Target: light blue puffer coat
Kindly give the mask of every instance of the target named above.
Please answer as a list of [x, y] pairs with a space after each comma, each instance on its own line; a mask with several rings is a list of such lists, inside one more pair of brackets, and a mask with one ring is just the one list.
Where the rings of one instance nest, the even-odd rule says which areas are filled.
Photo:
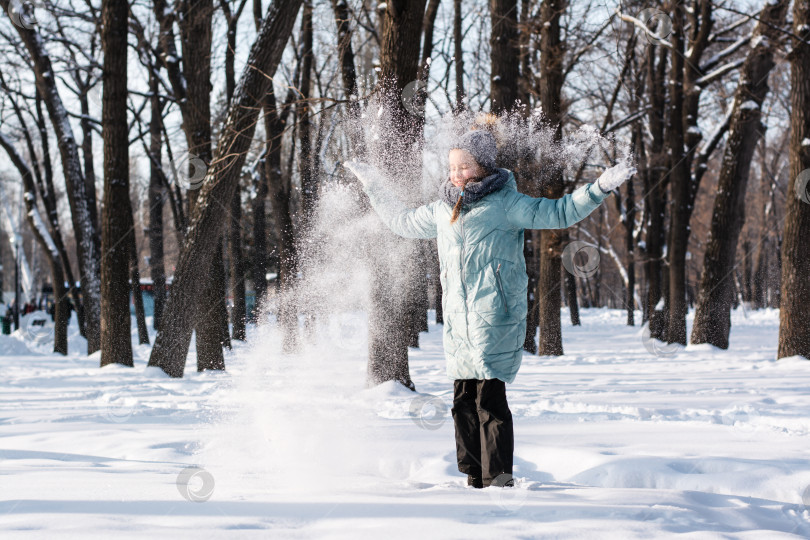
[[502, 188], [465, 207], [457, 221], [451, 225], [451, 206], [440, 200], [409, 210], [388, 191], [381, 181], [370, 181], [365, 188], [372, 205], [386, 225], [396, 234], [407, 238], [437, 239], [443, 295], [444, 341], [448, 377], [452, 379], [499, 379], [509, 383], [513, 382], [521, 364], [526, 329], [528, 280], [523, 252], [525, 229], [551, 229], [566, 228], [584, 219], [608, 197], [594, 184], [588, 184], [557, 200], [531, 197], [518, 192], [513, 173], [509, 172], [509, 180]]

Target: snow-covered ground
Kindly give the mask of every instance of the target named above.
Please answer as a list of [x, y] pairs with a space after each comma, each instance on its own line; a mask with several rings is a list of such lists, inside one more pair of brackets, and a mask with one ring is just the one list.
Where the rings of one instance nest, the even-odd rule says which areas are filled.
[[[24, 332], [0, 339], [0, 538], [171, 538], [467, 538], [804, 538], [810, 537], [810, 362], [798, 358], [775, 361], [778, 312], [734, 312], [730, 351], [701, 346], [669, 349], [645, 345], [641, 328], [625, 327], [623, 311], [583, 310], [583, 326], [571, 328], [564, 313], [564, 357], [525, 356], [518, 379], [506, 388], [515, 423], [515, 487], [473, 490], [456, 468], [451, 406], [452, 382], [445, 378], [440, 325], [421, 335], [422, 348], [411, 350], [411, 373], [418, 395], [392, 383], [364, 390], [366, 337], [363, 314], [345, 314], [318, 329], [317, 342], [300, 355], [283, 356], [273, 327], [249, 328], [249, 340], [227, 355], [227, 373], [196, 373], [193, 343], [185, 378], [174, 380], [147, 366], [149, 346], [135, 346], [136, 368], [98, 367], [98, 356], [55, 356]], [[73, 335], [71, 349], [82, 348], [81, 338]]]

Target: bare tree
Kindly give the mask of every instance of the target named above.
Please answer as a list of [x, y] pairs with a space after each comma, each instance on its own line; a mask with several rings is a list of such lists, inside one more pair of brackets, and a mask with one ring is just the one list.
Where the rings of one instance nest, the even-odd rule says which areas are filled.
[[754, 45], [750, 50], [741, 71], [741, 76], [734, 99], [730, 128], [722, 162], [717, 195], [715, 199], [709, 241], [704, 258], [702, 279], [691, 339], [693, 344], [708, 343], [724, 349], [728, 349], [731, 324], [730, 312], [734, 299], [733, 273], [739, 235], [745, 218], [745, 198], [750, 168], [756, 146], [764, 131], [761, 121], [761, 107], [768, 90], [768, 75], [775, 64], [773, 56], [781, 37], [779, 29], [784, 23], [789, 1], [784, 0], [767, 4], [761, 12], [755, 34]]
[[[242, 225], [241, 221], [242, 209], [241, 189], [236, 189], [230, 205], [229, 245], [229, 253], [231, 277], [231, 289], [233, 297], [233, 305], [231, 313], [232, 339], [246, 340], [246, 319], [247, 315], [244, 259], [242, 249]], [[235, 88], [235, 71], [234, 67], [236, 50], [236, 35], [237, 25], [246, 4], [248, 0], [240, 0], [234, 12], [227, 0], [220, 0], [220, 4], [226, 20], [228, 45], [226, 51], [225, 65], [226, 77], [226, 103], [230, 104]], [[264, 272], [260, 278], [264, 282]], [[255, 276], [253, 281], [259, 281]], [[263, 228], [261, 234], [265, 234]]]
[[[383, 14], [380, 38], [380, 87], [392, 132], [390, 137], [379, 143], [386, 146], [372, 155], [383, 156], [421, 154], [423, 116], [410, 114], [403, 105], [401, 95], [408, 84], [418, 81], [421, 37], [425, 11], [425, 0], [395, 0], [387, 3]], [[416, 317], [412, 310], [416, 308], [414, 287], [419, 283], [417, 272], [426, 272], [426, 268], [411, 264], [404, 295], [391, 285], [395, 280], [390, 265], [380, 263], [372, 256], [371, 310], [369, 316], [369, 361], [367, 374], [369, 386], [394, 379], [412, 390], [416, 389], [410, 377], [408, 359], [408, 346], [413, 344], [414, 323]], [[420, 260], [416, 256], [417, 242], [397, 239], [410, 245], [410, 253], [401, 255], [411, 261]], [[413, 159], [411, 177], [418, 178], [421, 171], [421, 161]], [[386, 231], [380, 231], [381, 235], [391, 235]]]
[[808, 30], [810, 26], [810, 4], [796, 1], [793, 8], [792, 50], [790, 54], [791, 70], [790, 104], [791, 108], [789, 157], [790, 161], [790, 178], [794, 183], [789, 188], [785, 222], [782, 261], [782, 286], [780, 310], [780, 324], [778, 358], [800, 355], [810, 360], [810, 319], [806, 316], [810, 305], [810, 243], [806, 237], [810, 227], [810, 120], [810, 45], [807, 40]]
[[197, 204], [191, 217], [191, 225], [180, 254], [175, 274], [175, 279], [168, 298], [165, 317], [151, 354], [149, 364], [160, 368], [172, 377], [181, 377], [184, 371], [185, 361], [201, 295], [198, 283], [213, 262], [222, 228], [218, 200], [230, 201], [237, 186], [245, 156], [251, 142], [262, 100], [270, 84], [268, 74], [273, 75], [279, 63], [302, 0], [281, 0], [271, 5], [263, 21], [257, 38], [251, 49], [244, 71], [235, 91], [213, 160], [201, 188]]
[[129, 148], [126, 101], [127, 97], [127, 34], [129, 6], [127, 0], [104, 0], [102, 4], [102, 41], [104, 52], [103, 103], [102, 121], [104, 146], [104, 188], [102, 222], [102, 245], [105, 254], [101, 262], [101, 312], [104, 323], [101, 330], [101, 366], [115, 363], [133, 367], [130, 331], [129, 292], [129, 275], [131, 255], [131, 247], [128, 238], [132, 222], [132, 213], [129, 195]]
[[504, 111], [511, 111], [519, 98], [520, 79], [519, 64], [518, 60], [520, 56], [517, 20], [517, 0], [490, 0], [491, 22], [492, 31], [490, 37], [491, 59], [490, 94], [492, 112], [497, 114]]
[[[85, 333], [88, 355], [100, 349], [100, 239], [91, 219], [91, 206], [96, 204], [88, 196], [78, 148], [69, 119], [68, 113], [63, 103], [56, 84], [56, 77], [49, 54], [44, 49], [42, 36], [30, 25], [17, 24], [15, 27], [29, 54], [35, 76], [37, 90], [44, 100], [58, 142], [76, 239], [85, 321]], [[9, 9], [9, 0], [0, 0], [0, 8], [12, 18], [14, 11]]]
[[21, 175], [24, 193], [23, 199], [26, 206], [26, 218], [37, 242], [45, 254], [50, 267], [55, 296], [54, 317], [54, 352], [66, 355], [68, 351], [67, 331], [70, 313], [65, 285], [64, 269], [69, 263], [63, 259], [46, 228], [37, 207], [36, 189], [34, 183], [34, 175], [31, 168], [16, 150], [13, 144], [4, 134], [0, 132], [0, 145], [6, 152], [11, 162]]
[[[540, 333], [538, 355], [563, 355], [560, 314], [561, 300], [561, 275], [562, 235], [559, 230], [544, 230], [540, 232], [539, 251], [539, 276], [535, 296], [537, 300]], [[541, 53], [540, 70], [539, 100], [548, 122], [555, 130], [555, 140], [561, 140], [563, 109], [562, 98], [564, 46], [560, 30], [560, 20], [567, 7], [567, 0], [543, 0], [540, 9], [541, 41], [540, 46]], [[557, 199], [563, 196], [565, 187], [562, 169], [548, 175], [543, 195], [548, 198]]]

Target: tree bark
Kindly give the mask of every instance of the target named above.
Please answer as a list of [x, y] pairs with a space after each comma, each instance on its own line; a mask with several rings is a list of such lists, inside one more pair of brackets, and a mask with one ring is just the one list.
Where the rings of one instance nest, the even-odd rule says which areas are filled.
[[[295, 352], [299, 347], [298, 304], [295, 294], [299, 264], [296, 232], [293, 222], [294, 211], [291, 167], [295, 150], [295, 137], [290, 146], [290, 155], [286, 174], [282, 169], [282, 140], [287, 124], [287, 117], [296, 109], [290, 105], [296, 97], [296, 88], [290, 88], [284, 102], [278, 103], [273, 86], [270, 84], [263, 100], [266, 143], [264, 168], [276, 231], [278, 258], [278, 276], [276, 282], [278, 303], [277, 310], [277, 319], [283, 335], [282, 350], [287, 353]], [[293, 78], [297, 87], [300, 76], [301, 62], [299, 58]], [[258, 30], [262, 20], [253, 16]], [[260, 1], [254, 2], [254, 14]]]
[[[422, 132], [424, 118], [415, 110], [406, 110], [400, 97], [407, 85], [418, 81], [421, 35], [425, 11], [425, 0], [395, 0], [387, 3], [382, 22], [380, 60], [380, 77], [385, 108], [392, 132], [386, 140], [380, 142], [384, 147], [371, 154], [377, 156], [421, 156]], [[393, 265], [382, 262], [379, 254], [372, 254], [371, 311], [369, 315], [369, 356], [367, 382], [370, 387], [393, 379], [413, 390], [414, 386], [409, 374], [408, 347], [413, 341], [415, 314], [415, 288], [419, 272], [424, 272], [426, 268], [412, 264], [408, 266], [404, 289], [398, 289], [391, 284], [404, 277], [391, 275]], [[380, 246], [385, 242], [400, 242], [409, 247], [403, 258], [416, 262], [417, 241], [393, 239], [389, 231], [380, 231]], [[407, 175], [418, 185], [421, 178], [421, 160], [414, 160]]]
[[[625, 200], [625, 211], [622, 218], [625, 228], [625, 245], [627, 252], [627, 268], [628, 280], [626, 292], [627, 326], [635, 326], [635, 308], [636, 264], [635, 257], [636, 239], [634, 235], [636, 220], [637, 207], [635, 199], [635, 189], [634, 178], [630, 178], [626, 183], [626, 188], [627, 192]], [[634, 129], [632, 145], [638, 150], [642, 146], [641, 139], [642, 136], [640, 126], [637, 125]], [[643, 148], [641, 153], [643, 157]]]
[[298, 257], [291, 205], [292, 189], [289, 175], [284, 174], [281, 167], [282, 138], [286, 123], [280, 115], [274, 92], [270, 89], [265, 96], [263, 105], [265, 112], [265, 132], [267, 133], [265, 171], [268, 183], [271, 206], [276, 227], [278, 242], [278, 318], [283, 334], [283, 351], [288, 352], [296, 351], [298, 345], [298, 320], [297, 307], [293, 293], [297, 279], [298, 265]]
[[672, 199], [672, 208], [668, 250], [669, 270], [669, 314], [667, 332], [667, 342], [686, 345], [686, 316], [687, 310], [685, 284], [686, 280], [685, 263], [688, 244], [688, 232], [690, 213], [688, 206], [691, 179], [684, 148], [685, 143], [683, 119], [684, 113], [684, 7], [678, 4], [673, 7], [672, 18], [673, 23], [671, 44], [673, 51], [671, 58], [669, 103], [667, 121], [667, 136], [670, 164], [670, 179]]
[[150, 76], [150, 106], [151, 110], [150, 129], [150, 150], [151, 156], [150, 165], [149, 204], [150, 273], [152, 280], [152, 291], [154, 307], [153, 316], [153, 326], [155, 330], [159, 330], [163, 314], [166, 297], [166, 280], [164, 266], [163, 226], [163, 205], [165, 193], [159, 165], [162, 147], [161, 142], [162, 107], [158, 90], [158, 80], [153, 72]]
[[93, 160], [94, 156], [93, 145], [93, 130], [91, 125], [89, 105], [86, 93], [85, 95], [80, 96], [80, 103], [82, 114], [82, 118], [80, 122], [80, 126], [82, 133], [82, 156], [84, 160], [84, 171], [85, 187], [88, 200], [93, 202], [89, 206], [91, 223], [93, 224], [94, 230], [99, 230], [98, 217], [98, 210], [96, 206], [97, 195], [96, 194], [96, 178]]
[[305, 235], [308, 234], [310, 223], [314, 213], [317, 197], [317, 187], [312, 168], [312, 138], [309, 100], [311, 96], [313, 57], [313, 33], [312, 18], [313, 12], [312, 3], [308, 0], [304, 0], [301, 25], [301, 78], [297, 108], [297, 124], [296, 128], [299, 138], [299, 156], [298, 167], [301, 180], [302, 192], [301, 198], [304, 222]]
[[[85, 332], [87, 340], [88, 355], [100, 349], [100, 244], [97, 232], [92, 223], [90, 205], [96, 202], [89, 201], [77, 144], [67, 113], [58, 91], [55, 74], [48, 53], [44, 50], [42, 37], [35, 30], [19, 25], [14, 25], [27, 49], [34, 69], [37, 89], [44, 100], [58, 143], [76, 240], [85, 316]], [[9, 0], [0, 0], [0, 9], [9, 14]]]
[[581, 326], [579, 308], [576, 285], [576, 278], [571, 272], [564, 272], [564, 276], [566, 289], [566, 295], [568, 303], [570, 318], [572, 326]]
[[[247, 318], [245, 272], [245, 266], [242, 247], [242, 210], [241, 191], [238, 187], [234, 193], [230, 206], [229, 247], [229, 255], [231, 275], [231, 289], [233, 300], [231, 315], [232, 338], [241, 341], [246, 340], [246, 326]], [[236, 87], [235, 74], [236, 33], [238, 21], [247, 0], [241, 0], [236, 12], [232, 13], [227, 0], [221, 0], [220, 4], [226, 17], [228, 47], [226, 51], [225, 71], [226, 75], [226, 100], [229, 105]], [[264, 200], [262, 197], [261, 209], [262, 215], [264, 212]], [[260, 233], [264, 237], [265, 229], [262, 225]], [[264, 225], [264, 214], [260, 220]], [[264, 281], [264, 272], [260, 277]], [[266, 195], [266, 188], [262, 195]]]
[[[207, 164], [211, 164], [211, 114], [210, 109], [212, 24], [214, 8], [213, 0], [192, 0], [181, 4], [180, 28], [187, 108], [181, 108], [189, 155], [200, 159]], [[195, 329], [198, 371], [209, 369], [224, 370], [223, 345], [229, 345], [228, 318], [225, 300], [226, 288], [223, 258], [223, 238], [221, 234], [217, 239], [218, 246], [208, 272], [203, 277], [205, 296], [198, 312], [198, 319]], [[188, 192], [189, 214], [194, 211], [199, 191], [195, 186], [191, 186]], [[189, 158], [189, 175], [194, 173], [194, 166]], [[227, 215], [230, 200], [223, 204]]]
[[0, 133], [0, 145], [7, 153], [11, 162], [21, 175], [24, 192], [23, 198], [26, 208], [26, 217], [35, 239], [47, 258], [51, 271], [54, 293], [54, 353], [67, 355], [68, 351], [67, 331], [70, 315], [70, 308], [68, 304], [67, 290], [64, 286], [64, 267], [69, 263], [63, 260], [61, 255], [49, 235], [39, 214], [36, 203], [36, 189], [34, 184], [32, 170], [14, 147], [10, 140]]
[[132, 299], [134, 305], [139, 344], [149, 344], [148, 330], [146, 325], [142, 291], [140, 285], [140, 275], [135, 232], [134, 226], [134, 222], [130, 221], [127, 236], [127, 242], [130, 254], [130, 284]]
[[713, 25], [712, 11], [714, 6], [710, 0], [700, 0], [688, 8], [682, 4], [674, 4], [672, 10], [672, 35], [671, 42], [673, 50], [670, 80], [670, 105], [668, 109], [668, 141], [669, 147], [672, 209], [669, 236], [669, 294], [667, 336], [667, 341], [686, 344], [686, 317], [687, 309], [686, 256], [691, 231], [689, 225], [702, 173], [691, 175], [694, 154], [702, 137], [698, 125], [700, 97], [703, 87], [698, 81], [703, 74], [699, 66], [702, 55], [708, 45]]
[[[540, 230], [540, 257], [538, 285], [535, 294], [537, 299], [539, 323], [539, 355], [563, 355], [561, 328], [561, 262], [563, 233], [558, 230]], [[567, 8], [567, 0], [543, 0], [541, 6], [541, 23], [540, 102], [548, 122], [555, 130], [554, 139], [560, 141], [562, 130], [562, 97], [564, 45], [561, 39], [560, 19]], [[549, 177], [543, 196], [552, 199], [558, 199], [563, 196], [565, 188], [562, 170], [555, 170]], [[515, 65], [516, 55], [512, 60]]]
[[[520, 55], [517, 22], [517, 0], [490, 0], [491, 22], [490, 43], [491, 55], [490, 93], [491, 103], [490, 108], [493, 113], [498, 114], [513, 109], [519, 97], [520, 74], [519, 69], [519, 59]], [[551, 2], [554, 8], [559, 8], [563, 6], [564, 2]]]
[[[647, 227], [645, 247], [646, 257], [645, 267], [648, 286], [646, 298], [646, 309], [649, 319], [649, 328], [651, 336], [660, 340], [665, 339], [664, 311], [657, 308], [664, 295], [663, 256], [666, 241], [665, 224], [668, 177], [665, 176], [667, 160], [664, 148], [665, 144], [664, 132], [666, 67], [668, 51], [664, 46], [657, 49], [651, 45], [648, 49], [648, 90], [650, 105], [648, 118], [652, 138], [648, 162], [642, 171], [645, 186], [644, 195], [649, 222]], [[659, 57], [656, 63], [657, 52]]]
[[[331, 0], [336, 24], [338, 41], [337, 48], [345, 97], [350, 100], [348, 107], [349, 115], [354, 121], [360, 118], [361, 112], [359, 100], [356, 70], [352, 42], [352, 31], [349, 23], [350, 14], [345, 0]], [[350, 134], [354, 148], [352, 153], [362, 159], [365, 153], [364, 143], [358, 129], [351, 129]]]
[[[80, 334], [86, 337], [85, 328], [84, 308], [79, 289], [76, 283], [62, 235], [56, 203], [56, 195], [53, 180], [53, 173], [50, 156], [50, 149], [46, 124], [41, 105], [43, 100], [37, 90], [35, 102], [37, 129], [39, 133], [41, 146], [44, 177], [44, 185], [40, 186], [40, 193], [47, 216], [52, 238], [61, 257], [64, 274], [68, 284], [68, 288], [77, 316]], [[32, 146], [29, 153], [36, 156]], [[70, 306], [68, 306], [68, 317], [70, 316]]]
[[782, 273], [778, 359], [798, 355], [810, 360], [810, 318], [806, 315], [810, 309], [810, 244], [807, 240], [807, 233], [810, 229], [810, 148], [805, 142], [810, 136], [810, 46], [807, 42], [807, 30], [810, 26], [810, 4], [796, 1], [793, 10], [793, 35], [803, 36], [804, 41], [793, 38], [793, 48], [790, 54], [791, 71], [790, 80], [791, 127], [789, 154], [791, 184], [788, 191], [782, 250]]
[[231, 289], [233, 297], [233, 304], [231, 312], [232, 338], [243, 342], [246, 338], [246, 298], [245, 275], [241, 244], [241, 203], [241, 189], [236, 189], [234, 193], [230, 209], [230, 222], [229, 254], [231, 270]]
[[788, 0], [779, 0], [765, 5], [760, 14], [753, 45], [746, 58], [734, 99], [731, 123], [723, 157], [714, 205], [708, 244], [705, 252], [700, 290], [691, 337], [692, 344], [708, 343], [723, 349], [728, 349], [731, 324], [731, 308], [734, 301], [733, 275], [739, 236], [745, 217], [745, 198], [751, 162], [757, 145], [766, 128], [761, 123], [761, 106], [769, 90], [767, 77], [774, 66], [774, 48], [780, 37], [777, 27], [783, 26], [788, 5]]
[[462, 0], [454, 0], [453, 29], [454, 51], [455, 75], [455, 112], [460, 113], [465, 108], [464, 75], [463, 44], [462, 14], [461, 9]]
[[221, 208], [216, 201], [230, 201], [236, 188], [247, 151], [250, 145], [263, 97], [270, 84], [269, 75], [275, 73], [301, 4], [301, 0], [281, 0], [271, 4], [251, 50], [222, 131], [214, 158], [204, 180], [186, 239], [180, 253], [175, 273], [175, 280], [170, 292], [166, 308], [166, 316], [153, 348], [149, 365], [159, 367], [173, 378], [182, 376], [200, 297], [199, 278], [211, 265], [217, 245], [216, 241], [222, 234]]
[[102, 130], [104, 149], [104, 184], [102, 222], [102, 247], [104, 255], [101, 261], [101, 367], [114, 363], [133, 367], [130, 327], [129, 294], [129, 276], [131, 253], [128, 235], [132, 221], [132, 213], [129, 195], [129, 162], [127, 108], [127, 45], [129, 4], [126, 0], [102, 0], [102, 44], [104, 52]]

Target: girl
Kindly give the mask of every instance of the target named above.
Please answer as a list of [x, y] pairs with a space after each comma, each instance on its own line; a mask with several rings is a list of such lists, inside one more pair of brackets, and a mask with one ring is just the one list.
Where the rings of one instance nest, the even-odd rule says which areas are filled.
[[496, 142], [491, 133], [484, 130], [474, 130], [461, 135], [449, 153], [449, 177], [439, 188], [439, 200], [415, 209], [408, 209], [387, 190], [380, 171], [369, 165], [351, 161], [345, 164], [359, 179], [375, 210], [394, 233], [407, 238], [437, 238], [444, 319], [444, 345], [448, 376], [454, 380], [453, 416], [455, 427], [458, 469], [468, 475], [468, 485], [480, 488], [491, 485], [512, 487], [513, 447], [513, 430], [511, 413], [506, 400], [505, 384], [513, 382], [521, 363], [526, 330], [528, 280], [523, 252], [525, 229], [553, 229], [566, 228], [584, 219], [615, 189], [636, 172], [634, 168], [621, 164], [606, 170], [594, 184], [588, 184], [557, 200], [531, 197], [518, 192], [513, 172], [496, 167]]

